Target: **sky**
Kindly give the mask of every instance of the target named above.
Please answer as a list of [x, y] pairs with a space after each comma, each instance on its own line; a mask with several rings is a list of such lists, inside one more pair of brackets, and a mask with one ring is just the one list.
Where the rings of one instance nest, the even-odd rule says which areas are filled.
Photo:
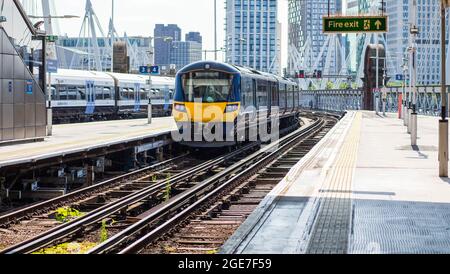
[[[203, 48], [209, 50], [214, 49], [214, 0], [115, 0], [115, 26], [117, 31], [121, 35], [126, 31], [129, 36], [137, 35], [148, 36], [153, 36], [153, 31], [155, 24], [159, 23], [170, 24], [177, 24], [182, 30], [184, 40], [184, 34], [191, 31], [197, 31], [201, 33], [203, 37], [204, 44]], [[77, 37], [80, 31], [85, 7], [85, 0], [54, 0], [57, 11], [57, 15], [76, 15], [82, 17], [75, 19], [65, 19], [59, 20], [61, 34], [66, 34]], [[103, 29], [107, 33], [108, 20], [111, 16], [111, 0], [91, 0], [94, 9], [98, 17]], [[283, 32], [282, 39], [283, 41], [282, 58], [283, 68], [287, 62], [287, 0], [279, 0], [279, 19], [282, 24]], [[218, 48], [224, 47], [225, 27], [225, 0], [217, 0], [218, 18]], [[207, 57], [213, 59], [213, 53]]]

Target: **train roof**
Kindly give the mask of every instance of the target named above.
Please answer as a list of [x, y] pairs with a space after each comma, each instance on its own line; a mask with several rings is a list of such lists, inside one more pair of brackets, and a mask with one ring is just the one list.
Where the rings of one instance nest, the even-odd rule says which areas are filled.
[[[145, 82], [150, 78], [146, 75], [134, 74], [114, 73], [109, 73], [107, 74], [113, 77], [119, 81], [128, 82]], [[156, 83], [174, 83], [174, 78], [170, 77], [158, 76], [152, 76], [152, 81]]]
[[178, 73], [180, 74], [197, 70], [203, 70], [208, 69], [222, 71], [230, 73], [240, 73], [240, 71], [235, 67], [226, 63], [219, 62], [213, 61], [200, 61], [188, 65], [181, 69]]
[[76, 70], [62, 69], [58, 69], [58, 72], [52, 74], [52, 77], [56, 78], [60, 77], [63, 78], [72, 78], [89, 79], [96, 80], [109, 81], [113, 81], [113, 80], [107, 73], [103, 72], [92, 71]]
[[268, 73], [255, 70], [251, 68], [236, 65], [232, 65], [225, 63], [213, 61], [199, 61], [186, 66], [178, 72], [180, 74], [192, 71], [199, 70], [204, 70], [208, 64], [209, 69], [222, 71], [232, 73], [239, 73], [245, 75], [250, 75], [253, 77], [263, 79], [267, 79], [279, 81], [287, 83], [295, 84], [295, 82], [283, 77]]

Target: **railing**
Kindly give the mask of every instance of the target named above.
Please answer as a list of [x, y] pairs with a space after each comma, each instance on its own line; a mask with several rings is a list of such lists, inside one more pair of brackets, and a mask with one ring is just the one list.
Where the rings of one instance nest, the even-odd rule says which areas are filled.
[[[327, 110], [339, 111], [352, 110], [361, 110], [363, 106], [363, 91], [359, 89], [353, 90], [305, 90], [301, 91], [300, 105], [304, 108], [308, 109]], [[426, 87], [418, 87], [417, 106], [417, 110], [419, 114], [431, 116], [439, 116], [441, 109], [441, 87], [428, 86]], [[399, 108], [400, 97], [405, 90], [401, 87], [396, 88], [386, 88], [386, 112], [398, 112]], [[376, 92], [374, 95], [374, 105], [378, 107], [378, 111], [382, 112], [383, 102], [383, 92]], [[409, 101], [410, 97], [409, 88], [406, 88], [406, 100]], [[450, 90], [450, 85], [447, 89], [447, 95]]]
[[[441, 111], [441, 87], [428, 86], [426, 87], [418, 87], [417, 100], [417, 110], [419, 114], [431, 116], [439, 116]], [[398, 112], [399, 106], [399, 101], [400, 97], [403, 93], [403, 88], [386, 88], [386, 112]], [[376, 94], [375, 98], [375, 102], [378, 102], [378, 110], [382, 112], [383, 99], [383, 95], [381, 92]], [[406, 88], [406, 101], [409, 102], [410, 98], [409, 88]], [[449, 91], [449, 87], [447, 87], [447, 95]]]
[[332, 111], [357, 110], [361, 110], [363, 105], [363, 94], [362, 90], [358, 89], [350, 90], [305, 90], [301, 91], [300, 106], [307, 109], [327, 110]]

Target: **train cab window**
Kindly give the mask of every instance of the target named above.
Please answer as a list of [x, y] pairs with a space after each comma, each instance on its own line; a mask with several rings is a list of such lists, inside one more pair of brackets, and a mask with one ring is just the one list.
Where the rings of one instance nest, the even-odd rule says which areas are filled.
[[213, 103], [233, 101], [234, 100], [232, 92], [233, 75], [225, 73], [212, 71], [210, 72], [195, 72], [184, 74], [182, 77], [184, 96], [185, 101], [192, 102], [198, 100], [205, 103]]
[[170, 96], [170, 100], [173, 100], [174, 96], [174, 91], [175, 90], [171, 89], [169, 91]]

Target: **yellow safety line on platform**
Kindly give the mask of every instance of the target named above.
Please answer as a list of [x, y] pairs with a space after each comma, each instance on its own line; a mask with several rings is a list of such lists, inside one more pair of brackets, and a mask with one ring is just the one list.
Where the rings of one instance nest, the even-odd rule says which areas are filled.
[[358, 112], [356, 115], [348, 135], [343, 144], [338, 157], [323, 185], [321, 197], [326, 198], [349, 199], [351, 198], [352, 185], [354, 172], [356, 167], [357, 159], [361, 135], [362, 117], [362, 113]]
[[[286, 196], [288, 192], [296, 181], [299, 176], [306, 170], [311, 169], [317, 164], [317, 157], [309, 157], [304, 163], [301, 167], [296, 170], [295, 174], [288, 174], [285, 179], [286, 179], [288, 183], [285, 186], [280, 192], [279, 196]], [[320, 146], [317, 145], [315, 148], [316, 149], [315, 154], [316, 156], [321, 154], [330, 147], [338, 141], [333, 138], [325, 138], [325, 140], [321, 142]], [[330, 132], [327, 133], [327, 136], [331, 134], [340, 134], [335, 131], [339, 130], [337, 128], [333, 128]], [[345, 119], [354, 119], [347, 116]], [[348, 124], [350, 122], [345, 121], [345, 124]], [[350, 113], [346, 115], [351, 115]]]

